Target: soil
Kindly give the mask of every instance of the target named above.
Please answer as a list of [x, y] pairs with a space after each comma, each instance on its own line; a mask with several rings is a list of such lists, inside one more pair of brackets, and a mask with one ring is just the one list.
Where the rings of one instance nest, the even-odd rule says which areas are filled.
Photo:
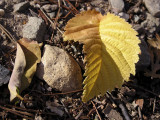
[[[81, 99], [82, 94], [82, 90], [64, 93], [51, 88], [43, 81], [34, 76], [31, 84], [21, 95], [24, 97], [25, 101], [9, 102], [10, 95], [7, 84], [0, 86], [0, 118], [9, 120], [16, 119], [54, 120], [90, 119], [103, 120], [113, 120], [111, 119], [120, 120], [160, 120], [160, 82], [159, 78], [147, 76], [144, 74], [148, 71], [144, 69], [143, 71], [137, 72], [135, 76], [130, 77], [130, 81], [123, 84], [122, 88], [115, 88], [111, 93], [107, 92], [104, 96], [99, 96], [91, 100], [84, 104]], [[47, 27], [47, 30], [45, 34], [43, 43], [53, 45], [65, 49], [68, 53], [72, 55], [79, 64], [84, 74], [84, 65], [83, 61], [84, 55], [82, 51], [83, 45], [76, 42], [63, 42], [62, 33], [60, 32], [64, 32], [64, 27], [67, 23], [67, 21], [73, 17], [81, 11], [91, 9], [95, 9], [99, 11], [103, 14], [109, 12], [113, 13], [112, 7], [107, 0], [97, 0], [93, 1], [89, 0], [65, 0], [61, 1], [60, 12], [58, 9], [54, 11], [57, 17], [52, 18], [53, 22], [57, 20], [55, 28], [51, 27], [50, 23], [42, 14], [39, 10], [43, 5], [48, 4], [59, 4], [58, 0], [51, 0], [47, 1], [41, 0], [28, 0], [28, 2], [33, 3], [29, 8], [21, 12], [14, 13], [13, 8], [14, 4], [24, 1], [22, 0], [5, 0], [5, 5], [2, 5], [5, 11], [5, 15], [0, 18], [0, 24], [7, 30], [11, 33], [15, 40], [19, 40], [22, 36], [22, 31], [23, 25], [27, 23], [28, 19], [28, 16], [38, 16], [45, 20], [45, 23]], [[13, 41], [11, 41], [7, 35], [0, 29], [0, 64], [7, 68], [11, 74], [13, 70], [16, 52], [16, 46]], [[124, 0], [125, 7], [123, 12], [129, 15], [128, 21], [133, 27], [138, 24], [138, 27], [142, 27], [142, 23], [147, 19], [147, 15], [148, 11], [143, 2], [136, 0]], [[160, 33], [157, 27], [154, 31], [150, 31], [151, 28], [147, 27], [137, 32], [139, 33], [138, 37], [146, 42], [149, 50], [147, 40], [150, 38], [155, 38], [156, 33]], [[134, 17], [137, 14], [139, 18], [138, 21], [135, 21]], [[148, 70], [152, 70], [152, 63], [147, 68]], [[135, 7], [139, 9], [137, 13], [135, 10]], [[157, 55], [155, 57], [150, 59], [156, 59]], [[35, 5], [39, 5], [39, 7], [33, 6]]]

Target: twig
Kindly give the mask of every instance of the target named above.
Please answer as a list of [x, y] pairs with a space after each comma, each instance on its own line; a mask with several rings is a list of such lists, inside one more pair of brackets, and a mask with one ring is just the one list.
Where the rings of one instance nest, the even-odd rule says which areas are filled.
[[99, 118], [99, 120], [102, 120], [100, 115], [93, 101], [91, 101], [91, 102], [93, 106], [96, 111], [97, 114]]
[[62, 103], [62, 104], [66, 112], [71, 119], [71, 116], [68, 111], [68, 110], [64, 104], [62, 100], [59, 101]]
[[78, 11], [68, 0], [64, 0], [67, 2], [71, 5], [71, 6], [76, 12], [77, 15]]
[[[53, 23], [51, 19], [46, 15], [44, 11], [40, 8], [40, 9], [43, 14], [48, 20], [50, 23], [52, 28], [54, 29], [55, 23]], [[59, 31], [63, 36], [63, 32], [57, 27], [56, 27], [58, 31], [59, 29]]]
[[34, 113], [44, 114], [53, 115], [53, 116], [58, 115], [53, 113], [40, 111], [38, 110], [28, 109], [16, 106], [9, 105], [7, 104], [6, 106], [14, 108], [22, 111], [26, 111]]
[[144, 87], [134, 85], [129, 83], [126, 84], [125, 82], [125, 85], [134, 87], [140, 89], [149, 93], [153, 95], [158, 97], [159, 99], [160, 97], [160, 95], [157, 94], [149, 90], [142, 88]]
[[113, 99], [111, 94], [107, 91], [106, 96], [112, 103], [112, 105], [115, 109], [117, 106]]
[[142, 115], [140, 106], [138, 106], [138, 110], [139, 120], [142, 120]]
[[155, 112], [156, 100], [156, 99], [155, 97], [153, 104], [153, 114]]
[[121, 110], [122, 113], [125, 119], [126, 120], [131, 120], [126, 109], [122, 103], [118, 103], [120, 104], [118, 105]]
[[[6, 107], [0, 106], [0, 108], [9, 112], [17, 115], [27, 119], [33, 119], [34, 118], [34, 115], [26, 112], [21, 112], [21, 111], [13, 110], [14, 109], [6, 108]], [[25, 115], [27, 115], [26, 117]], [[28, 116], [29, 116], [29, 117]], [[32, 117], [33, 117], [33, 118]]]
[[136, 8], [141, 4], [142, 0], [140, 0], [130, 9], [129, 9], [127, 13], [129, 14]]
[[79, 89], [81, 90], [77, 90], [63, 93], [57, 93], [49, 94], [45, 94], [39, 91], [33, 90], [30, 92], [37, 92], [45, 96], [49, 96], [62, 95], [74, 93], [83, 91], [83, 89]]
[[75, 120], [80, 119], [78, 118], [82, 115], [83, 111], [82, 109], [75, 118]]
[[7, 36], [15, 45], [17, 43], [15, 38], [11, 35], [9, 31], [6, 29], [0, 24], [0, 28]]

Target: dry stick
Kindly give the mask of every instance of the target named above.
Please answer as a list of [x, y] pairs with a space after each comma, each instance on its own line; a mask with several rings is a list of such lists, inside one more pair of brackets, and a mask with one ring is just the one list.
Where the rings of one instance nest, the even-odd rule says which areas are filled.
[[79, 13], [77, 9], [67, 0], [64, 0], [67, 2], [71, 5], [72, 9], [73, 7], [76, 12], [76, 14]]
[[153, 107], [153, 114], [155, 111], [156, 101], [156, 97], [154, 100]]
[[61, 99], [60, 101], [62, 104], [66, 113], [67, 113], [70, 118], [71, 118], [71, 115], [70, 115], [68, 110], [66, 106], [65, 105]]
[[91, 102], [93, 106], [96, 111], [96, 113], [97, 113], [100, 120], [102, 120], [100, 115], [93, 101], [91, 101]]
[[63, 93], [59, 93], [49, 94], [45, 94], [39, 91], [33, 90], [30, 92], [37, 92], [45, 96], [49, 96], [62, 95], [74, 93], [83, 91], [83, 89], [79, 89], [81, 90], [77, 90]]
[[0, 24], [0, 28], [8, 37], [15, 45], [17, 43], [15, 38], [10, 34], [11, 33]]
[[130, 10], [129, 9], [127, 13], [129, 14], [130, 13], [141, 4], [142, 0], [139, 0]]
[[80, 119], [78, 118], [82, 115], [83, 111], [82, 109], [75, 118], [75, 120]]
[[112, 96], [108, 91], [106, 94], [106, 95], [111, 101], [113, 105], [114, 106], [118, 106], [120, 108], [123, 115], [125, 119], [126, 120], [131, 120], [126, 109], [123, 104], [123, 103], [118, 100], [117, 100], [113, 97]]
[[138, 105], [138, 110], [139, 120], [142, 120], [142, 116], [141, 109]]
[[23, 108], [16, 106], [9, 105], [7, 104], [6, 106], [14, 108], [19, 110], [31, 112], [42, 114], [46, 114], [56, 116], [54, 115], [58, 115], [53, 113], [47, 112], [43, 112], [38, 110], [28, 109]]
[[118, 103], [120, 104], [118, 105], [121, 110], [122, 113], [125, 119], [126, 120], [131, 120], [125, 107], [122, 103]]
[[[54, 25], [54, 24], [50, 18], [46, 15], [44, 11], [40, 8], [40, 9], [45, 16], [51, 24], [52, 28]], [[59, 31], [63, 36], [63, 33], [57, 26], [57, 30], [59, 30]]]
[[142, 88], [144, 87], [134, 85], [129, 83], [126, 84], [125, 82], [125, 85], [134, 87], [140, 89], [149, 93], [153, 95], [158, 97], [159, 99], [160, 97], [160, 95], [157, 94], [149, 90]]
[[[15, 110], [11, 109], [1, 106], [0, 107], [0, 108], [9, 112], [17, 115], [27, 119], [34, 119], [32, 118], [31, 117], [34, 117], [34, 115], [28, 113]], [[24, 116], [23, 114], [30, 116], [30, 117]]]

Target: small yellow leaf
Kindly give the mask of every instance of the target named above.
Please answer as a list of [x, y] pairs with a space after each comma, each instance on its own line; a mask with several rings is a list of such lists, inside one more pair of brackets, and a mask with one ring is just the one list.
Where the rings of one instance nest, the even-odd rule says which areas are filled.
[[105, 94], [107, 90], [110, 91], [114, 89], [114, 87], [120, 87], [125, 79], [127, 82], [129, 79], [130, 73], [135, 75], [135, 64], [139, 59], [138, 55], [140, 51], [139, 45], [140, 41], [137, 36], [137, 32], [131, 28], [131, 26], [123, 19], [119, 18], [119, 17], [109, 13], [105, 16], [103, 16], [98, 12], [94, 10], [89, 10], [77, 15], [68, 22], [65, 28], [66, 32], [64, 34], [64, 40], [71, 40], [78, 41], [84, 44], [83, 49], [84, 53], [86, 53], [85, 60], [86, 60], [85, 73], [84, 75], [87, 76], [84, 81], [85, 87], [84, 85], [84, 90], [82, 99], [85, 103], [90, 99], [100, 94], [103, 95]]

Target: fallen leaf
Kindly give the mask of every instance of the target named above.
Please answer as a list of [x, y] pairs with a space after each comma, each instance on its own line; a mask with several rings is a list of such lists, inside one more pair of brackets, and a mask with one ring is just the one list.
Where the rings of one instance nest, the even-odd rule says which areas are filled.
[[12, 101], [16, 96], [20, 97], [19, 94], [30, 85], [32, 78], [36, 70], [37, 64], [38, 63], [40, 62], [41, 58], [41, 53], [39, 44], [35, 41], [28, 40], [28, 39], [23, 38], [19, 40], [17, 44], [17, 50], [15, 63], [14, 67], [9, 83], [8, 88], [9, 86], [10, 94], [10, 100]]
[[142, 110], [144, 102], [144, 100], [142, 99], [138, 99], [137, 98], [136, 103], [141, 109]]
[[114, 89], [114, 87], [120, 87], [124, 80], [128, 81], [131, 74], [135, 75], [135, 64], [139, 59], [138, 55], [140, 51], [139, 45], [140, 41], [137, 36], [137, 32], [133, 29], [131, 27], [124, 19], [119, 18], [119, 17], [109, 13], [105, 16], [103, 16], [98, 12], [94, 10], [89, 10], [77, 15], [68, 22], [65, 28], [64, 40], [72, 40], [77, 41], [84, 44], [83, 49], [84, 53], [86, 54], [85, 59], [86, 63], [84, 76], [87, 76], [84, 81], [85, 86], [84, 87], [83, 95], [82, 99], [85, 103], [90, 99], [100, 94], [103, 95], [105, 94], [107, 90], [110, 91]]

